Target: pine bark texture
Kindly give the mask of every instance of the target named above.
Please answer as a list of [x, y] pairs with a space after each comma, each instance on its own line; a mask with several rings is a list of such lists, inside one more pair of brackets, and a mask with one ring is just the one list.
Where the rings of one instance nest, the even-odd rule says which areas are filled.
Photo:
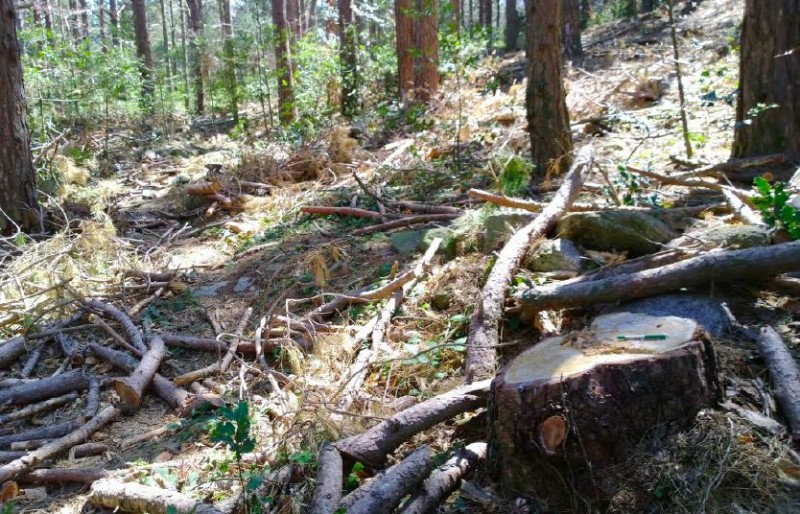
[[572, 59], [580, 58], [583, 54], [583, 50], [581, 41], [580, 12], [580, 5], [579, 0], [563, 0], [562, 10], [562, 34], [564, 54], [567, 58]]
[[516, 0], [506, 0], [505, 7], [506, 22], [505, 29], [505, 50], [511, 52], [519, 50], [519, 36], [521, 27], [520, 26], [521, 22]]
[[428, 102], [438, 89], [439, 83], [438, 65], [439, 61], [438, 26], [438, 0], [417, 0], [418, 27], [417, 70], [415, 81], [415, 98], [423, 102]]
[[219, 5], [221, 26], [223, 37], [223, 44], [225, 85], [229, 96], [231, 114], [235, 122], [239, 122], [239, 100], [238, 87], [236, 75], [236, 66], [232, 24], [231, 19], [231, 11], [230, 0], [219, 0]]
[[787, 152], [795, 156], [800, 154], [800, 60], [800, 0], [746, 0], [741, 47], [740, 84], [737, 105], [737, 120], [734, 138], [733, 157], [747, 157], [779, 152]]
[[395, 7], [396, 29], [396, 39], [398, 62], [400, 97], [405, 103], [414, 89], [414, 46], [414, 4], [413, 0], [395, 0]]
[[152, 54], [149, 39], [146, 8], [144, 0], [131, 0], [135, 38], [136, 50], [139, 61], [140, 72], [142, 79], [142, 93], [145, 104], [152, 107], [154, 89], [153, 80], [153, 65]]
[[202, 0], [186, 0], [190, 38], [190, 50], [192, 63], [192, 73], [194, 81], [195, 93], [195, 113], [202, 114], [205, 110], [205, 100], [203, 80], [204, 76], [203, 53], [201, 40], [203, 32]]
[[549, 171], [566, 171], [569, 167], [571, 160], [569, 156], [573, 146], [562, 76], [561, 33], [561, 12], [562, 0], [528, 0], [526, 4], [527, 20], [528, 69], [526, 98], [528, 129], [530, 136], [533, 162], [535, 167], [532, 180], [538, 182], [545, 178]]
[[117, 46], [119, 42], [119, 15], [118, 11], [117, 0], [109, 0], [109, 19], [111, 26], [111, 33], [112, 45]]
[[279, 121], [285, 125], [290, 123], [296, 119], [296, 109], [294, 103], [293, 82], [293, 68], [291, 52], [291, 36], [290, 21], [288, 16], [291, 12], [288, 4], [292, 4], [292, 0], [272, 0], [272, 14], [274, 27], [275, 55], [278, 78]]
[[23, 75], [20, 50], [16, 30], [16, 17], [12, 0], [0, 0], [0, 209], [5, 214], [0, 216], [0, 235], [11, 235], [17, 230], [14, 224], [29, 232], [41, 229], [41, 221], [36, 192], [35, 171], [33, 166], [26, 115], [26, 101], [23, 84]]

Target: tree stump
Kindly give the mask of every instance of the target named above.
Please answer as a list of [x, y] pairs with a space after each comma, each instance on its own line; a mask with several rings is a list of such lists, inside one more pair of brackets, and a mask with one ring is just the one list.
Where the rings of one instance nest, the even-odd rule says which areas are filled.
[[518, 356], [502, 370], [493, 381], [490, 400], [491, 440], [489, 460], [506, 491], [546, 499], [553, 505], [573, 507], [576, 496], [592, 501], [605, 499], [602, 486], [603, 470], [624, 458], [629, 449], [655, 428], [673, 430], [689, 425], [701, 408], [712, 404], [720, 397], [713, 349], [705, 333], [693, 320], [669, 316], [658, 317], [624, 312], [598, 317], [588, 329], [543, 341]]

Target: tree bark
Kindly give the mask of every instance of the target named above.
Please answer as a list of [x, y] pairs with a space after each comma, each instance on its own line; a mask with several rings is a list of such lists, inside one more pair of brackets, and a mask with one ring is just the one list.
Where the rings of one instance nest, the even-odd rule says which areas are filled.
[[83, 42], [88, 41], [89, 37], [89, 9], [87, 0], [80, 0], [80, 22], [81, 38]]
[[395, 13], [396, 39], [400, 96], [403, 103], [408, 102], [413, 91], [415, 80], [414, 60], [415, 34], [415, 7], [414, 0], [395, 0]]
[[516, 0], [506, 0], [505, 7], [505, 18], [506, 22], [505, 29], [505, 50], [508, 52], [513, 52], [519, 50], [519, 36], [521, 28], [521, 22]]
[[136, 51], [139, 62], [140, 73], [142, 78], [142, 96], [144, 104], [148, 110], [153, 110], [153, 96], [154, 92], [153, 75], [153, 65], [152, 54], [149, 39], [146, 8], [144, 0], [131, 0], [135, 38]]
[[417, 42], [418, 40], [415, 85], [415, 91], [414, 96], [416, 100], [427, 103], [438, 90], [439, 86], [439, 75], [438, 71], [439, 57], [438, 28], [438, 0], [417, 0]]
[[541, 182], [551, 170], [556, 172], [567, 170], [571, 160], [570, 155], [573, 146], [562, 76], [561, 27], [561, 10], [562, 0], [528, 0], [526, 4], [527, 19], [528, 79], [526, 98], [528, 129], [530, 135], [534, 172], [531, 178], [534, 183]]
[[164, 0], [159, 0], [159, 6], [161, 18], [162, 34], [162, 39], [164, 47], [164, 61], [166, 66], [167, 78], [167, 86], [171, 92], [172, 87], [172, 74], [173, 72], [172, 59], [170, 51], [170, 44], [168, 30], [168, 25]]
[[774, 394], [778, 402], [791, 430], [792, 437], [795, 443], [800, 443], [800, 372], [792, 354], [786, 346], [779, 334], [770, 327], [763, 327], [757, 340], [758, 348], [768, 367], [771, 380], [773, 384]]
[[230, 0], [219, 0], [220, 19], [223, 38], [224, 67], [226, 88], [229, 96], [230, 106], [230, 111], [236, 124], [239, 120], [239, 97], [237, 80], [236, 75], [236, 68], [235, 53], [231, 17], [231, 11]]
[[32, 404], [0, 416], [0, 426], [6, 426], [11, 423], [60, 407], [77, 399], [78, 394], [73, 392], [60, 397], [51, 398], [42, 402]]
[[287, 6], [293, 0], [272, 0], [272, 15], [274, 27], [274, 33], [275, 57], [277, 69], [279, 117], [281, 124], [287, 125], [293, 122], [297, 116], [293, 90], [294, 78], [291, 45], [292, 40], [289, 17], [288, 19], [289, 10]]
[[142, 399], [142, 393], [152, 380], [165, 355], [165, 346], [163, 341], [157, 337], [153, 337], [150, 348], [143, 356], [139, 364], [129, 377], [118, 378], [113, 381], [114, 388], [123, 403], [123, 410], [129, 412], [134, 412], [140, 407]]
[[202, 115], [205, 111], [204, 78], [205, 73], [203, 44], [201, 40], [203, 36], [203, 23], [202, 0], [186, 0], [190, 36], [189, 46], [191, 55], [192, 73], [194, 81], [195, 97], [195, 112]]
[[490, 381], [486, 380], [458, 388], [408, 408], [394, 415], [363, 433], [344, 439], [334, 444], [340, 452], [355, 461], [359, 461], [376, 469], [384, 465], [389, 455], [412, 436], [459, 414], [485, 406]]
[[333, 445], [325, 443], [320, 450], [319, 462], [314, 493], [311, 504], [308, 510], [308, 514], [333, 514], [336, 510], [341, 500], [342, 494], [343, 472], [343, 464], [341, 455]]
[[116, 47], [119, 43], [119, 17], [117, 4], [117, 0], [109, 0], [109, 20], [111, 25], [110, 29], [111, 35], [112, 45]]
[[800, 155], [800, 95], [800, 50], [800, 22], [800, 0], [746, 0], [741, 45], [740, 78], [733, 149], [733, 157], [748, 157], [770, 153], [787, 152], [795, 156]]
[[497, 352], [496, 347], [499, 342], [499, 328], [507, 289], [510, 284], [512, 276], [527, 251], [529, 242], [542, 237], [554, 227], [560, 217], [567, 212], [570, 206], [579, 193], [583, 179], [582, 174], [592, 168], [595, 153], [591, 147], [584, 147], [572, 168], [565, 178], [557, 194], [547, 207], [529, 224], [514, 234], [501, 251], [484, 286], [474, 313], [471, 317], [467, 344], [466, 373], [467, 382], [493, 375], [495, 370]]
[[456, 490], [461, 483], [462, 479], [486, 459], [487, 447], [486, 443], [478, 442], [469, 445], [462, 449], [458, 450], [454, 456], [436, 469], [425, 481], [420, 490], [413, 494], [409, 500], [398, 510], [398, 514], [427, 514], [434, 513], [439, 506]]
[[[626, 313], [617, 313], [597, 318], [588, 329], [541, 341], [515, 358], [493, 381], [489, 410], [491, 440], [489, 458], [505, 490], [545, 499], [554, 511], [567, 511], [577, 496], [592, 501], [609, 498], [599, 478], [611, 466], [628, 456], [631, 449], [656, 427], [682, 428], [691, 425], [698, 411], [715, 403], [720, 396], [712, 343], [704, 337], [695, 321], [671, 316], [663, 317]], [[632, 334], [659, 335], [656, 340], [619, 340]]]
[[26, 346], [25, 339], [21, 336], [17, 336], [0, 344], [0, 370], [8, 367], [22, 355], [26, 352]]
[[26, 115], [26, 102], [23, 84], [23, 75], [20, 48], [17, 36], [16, 17], [12, 0], [0, 0], [0, 142], [0, 212], [0, 236], [8, 236], [14, 234], [18, 227], [27, 232], [41, 231], [41, 213], [38, 205], [35, 175], [32, 158]]
[[581, 40], [580, 13], [580, 7], [579, 0], [563, 0], [562, 11], [562, 39], [564, 54], [568, 59], [576, 59], [583, 56], [583, 50]]
[[359, 100], [358, 95], [358, 89], [359, 79], [356, 56], [357, 36], [357, 27], [355, 23], [355, 14], [353, 8], [354, 0], [338, 0], [339, 21], [340, 59], [342, 87], [341, 96], [341, 111], [343, 116], [349, 118], [356, 114]]
[[171, 512], [175, 514], [223, 514], [222, 512], [209, 505], [190, 498], [178, 492], [140, 484], [133, 482], [123, 482], [113, 478], [95, 481], [90, 490], [89, 503], [102, 508], [119, 510], [125, 512], [148, 512], [152, 514], [167, 514]]
[[51, 398], [71, 391], [82, 390], [88, 388], [88, 379], [83, 375], [81, 370], [74, 370], [69, 372], [46, 378], [35, 380], [0, 390], [0, 406], [13, 405], [25, 405], [39, 400]]
[[[749, 280], [760, 280], [783, 273], [800, 269], [800, 241], [770, 246], [730, 251], [712, 252], [654, 269], [582, 283], [556, 284], [532, 288], [522, 294], [521, 307], [528, 311], [540, 311], [545, 309], [578, 307], [599, 303], [621, 302], [710, 283], [733, 282], [745, 282]], [[767, 261], [769, 266], [763, 267]]]

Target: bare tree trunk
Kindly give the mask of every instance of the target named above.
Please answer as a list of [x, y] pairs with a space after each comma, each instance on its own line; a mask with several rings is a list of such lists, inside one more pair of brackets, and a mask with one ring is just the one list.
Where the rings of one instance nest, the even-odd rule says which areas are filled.
[[424, 102], [428, 102], [439, 87], [439, 75], [438, 71], [439, 57], [438, 30], [438, 0], [417, 0], [418, 31], [417, 64], [417, 74], [415, 78], [415, 99]]
[[87, 0], [80, 0], [80, 19], [81, 41], [88, 41], [89, 35], [89, 8]]
[[238, 92], [238, 88], [236, 76], [236, 71], [235, 52], [232, 29], [230, 0], [219, 0], [220, 17], [224, 42], [225, 78], [226, 88], [229, 96], [231, 113], [235, 122], [239, 122]]
[[0, 142], [0, 211], [0, 235], [12, 235], [18, 226], [26, 232], [41, 231], [41, 215], [37, 200], [37, 192], [26, 115], [26, 101], [24, 93], [22, 67], [16, 29], [16, 18], [12, 0], [0, 0]]
[[395, 0], [396, 38], [400, 91], [399, 91], [401, 99], [404, 103], [408, 101], [414, 85], [414, 24], [414, 4], [413, 0]]
[[592, 12], [592, 4], [591, 0], [580, 0], [580, 26], [582, 30], [587, 27], [591, 18]]
[[482, 28], [486, 29], [488, 33], [491, 33], [492, 27], [492, 0], [478, 0], [479, 14], [479, 23]]
[[136, 49], [142, 80], [142, 92], [143, 102], [147, 109], [152, 109], [154, 88], [153, 81], [153, 65], [147, 25], [146, 8], [144, 0], [131, 0], [135, 37]]
[[44, 26], [47, 31], [47, 36], [50, 42], [53, 43], [53, 36], [52, 13], [52, 7], [49, 0], [44, 0], [43, 19], [44, 17]]
[[189, 59], [186, 42], [187, 20], [186, 12], [187, 8], [185, 2], [179, 6], [181, 37], [182, 72], [184, 87], [184, 106], [187, 112], [190, 110], [190, 100]]
[[294, 104], [293, 82], [293, 67], [291, 53], [291, 31], [287, 15], [289, 10], [287, 4], [291, 4], [293, 0], [272, 0], [272, 15], [275, 28], [274, 40], [278, 82], [279, 119], [282, 124], [286, 125], [296, 120], [296, 108]]
[[341, 101], [341, 111], [343, 116], [351, 117], [356, 113], [358, 105], [358, 86], [359, 80], [356, 56], [356, 44], [357, 28], [355, 22], [355, 16], [353, 8], [354, 0], [338, 0], [341, 77], [342, 82]]
[[98, 0], [98, 12], [99, 32], [102, 50], [105, 52], [107, 51], [106, 36], [105, 8], [104, 4], [104, 0]]
[[162, 24], [162, 37], [164, 46], [166, 70], [167, 72], [167, 86], [171, 92], [172, 87], [172, 61], [170, 53], [170, 48], [167, 24], [166, 12], [164, 0], [159, 0], [159, 5]]
[[520, 23], [521, 23], [516, 0], [506, 0], [505, 9], [506, 18], [505, 35], [505, 51], [512, 52], [519, 50], [519, 43]]
[[572, 138], [566, 104], [566, 95], [562, 79], [561, 34], [561, 10], [562, 0], [529, 0], [526, 2], [527, 14], [528, 82], [526, 94], [528, 129], [530, 134], [532, 155], [535, 168], [532, 180], [538, 182], [545, 178], [551, 170], [556, 172], [568, 169], [571, 160]]
[[796, 156], [800, 154], [800, 89], [798, 85], [800, 74], [800, 27], [800, 2], [796, 0], [746, 0], [742, 35], [740, 79], [733, 150], [733, 157], [748, 157], [785, 151]]
[[68, 15], [68, 24], [72, 35], [73, 41], [76, 45], [80, 42], [81, 38], [81, 34], [79, 25], [78, 20], [78, 7], [77, 0], [68, 0], [68, 7], [69, 10]]
[[202, 0], [186, 0], [189, 17], [190, 39], [190, 47], [192, 59], [192, 72], [195, 84], [195, 113], [202, 114], [205, 110], [205, 100], [203, 82], [204, 75], [203, 54], [202, 45], [201, 41], [203, 29]]
[[109, 19], [111, 26], [111, 35], [112, 45], [116, 47], [119, 43], [119, 17], [117, 5], [117, 0], [109, 0]]
[[580, 21], [580, 9], [579, 0], [563, 0], [562, 10], [562, 38], [564, 51], [564, 55], [570, 59], [576, 59], [582, 57], [583, 51], [581, 40]]

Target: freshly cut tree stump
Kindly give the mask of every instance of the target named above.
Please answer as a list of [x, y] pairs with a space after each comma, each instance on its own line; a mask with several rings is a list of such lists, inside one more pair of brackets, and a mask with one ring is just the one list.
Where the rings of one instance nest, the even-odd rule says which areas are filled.
[[712, 404], [720, 397], [713, 349], [703, 330], [692, 320], [669, 316], [659, 317], [623, 312], [598, 317], [588, 329], [545, 340], [519, 355], [500, 372], [493, 382], [490, 399], [491, 439], [489, 460], [506, 490], [545, 498], [554, 504], [569, 507], [576, 494], [587, 500], [605, 500], [602, 485], [603, 470], [626, 456], [627, 451], [655, 428], [673, 430], [688, 426], [701, 408]]

